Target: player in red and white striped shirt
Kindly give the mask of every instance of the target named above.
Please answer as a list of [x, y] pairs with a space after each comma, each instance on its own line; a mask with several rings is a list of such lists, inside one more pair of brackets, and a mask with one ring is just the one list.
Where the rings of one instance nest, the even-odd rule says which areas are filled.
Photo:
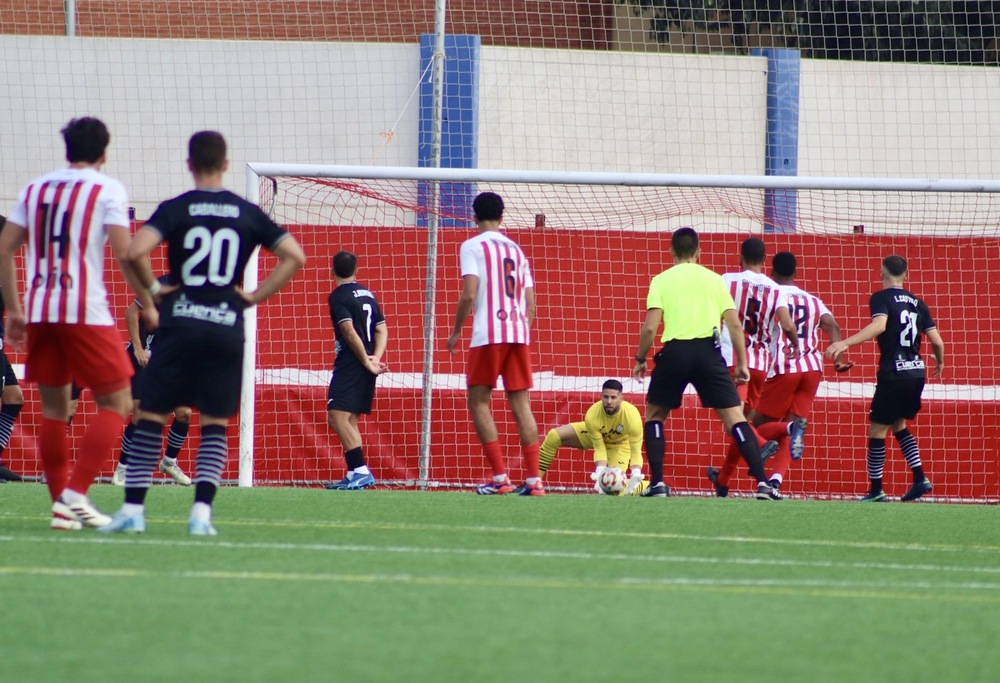
[[[752, 424], [765, 431], [781, 424], [780, 430], [790, 435], [790, 443], [786, 440], [769, 463], [772, 472], [769, 483], [775, 488], [780, 487], [791, 460], [801, 459], [804, 446], [803, 437], [814, 400], [823, 376], [823, 353], [819, 345], [819, 330], [823, 331], [832, 343], [842, 339], [841, 329], [830, 311], [819, 298], [803, 290], [794, 284], [797, 263], [794, 255], [788, 251], [776, 254], [772, 260], [772, 278], [782, 287], [782, 306], [787, 307], [795, 326], [799, 343], [798, 354], [785, 353], [776, 340], [772, 340], [771, 352], [772, 362], [762, 395], [749, 416]], [[853, 363], [836, 362], [835, 368], [838, 373], [849, 370]]]
[[473, 328], [467, 376], [470, 414], [493, 474], [493, 480], [476, 488], [479, 494], [505, 494], [513, 491], [499, 442], [497, 428], [490, 409], [490, 399], [498, 377], [502, 376], [511, 410], [517, 422], [526, 477], [522, 495], [545, 495], [539, 474], [539, 451], [537, 423], [531, 411], [528, 391], [532, 386], [530, 354], [530, 326], [535, 314], [534, 282], [528, 260], [518, 245], [499, 231], [504, 209], [503, 199], [493, 192], [483, 192], [475, 198], [472, 206], [480, 234], [465, 241], [460, 248], [460, 262], [463, 286], [457, 308], [452, 332], [447, 341], [448, 351], [456, 353], [462, 327], [468, 316], [474, 311]]
[[[743, 325], [750, 378], [748, 383], [739, 387], [740, 397], [751, 406], [755, 404], [761, 393], [771, 362], [771, 349], [779, 307], [780, 286], [762, 272], [765, 255], [765, 244], [760, 238], [750, 237], [741, 244], [740, 259], [741, 272], [723, 274], [722, 278], [728, 287], [735, 303], [737, 313]], [[733, 368], [732, 340], [724, 325], [721, 332], [721, 351], [728, 367]]]
[[[103, 526], [111, 520], [89, 503], [86, 494], [123, 428], [129, 409], [131, 367], [109, 306], [104, 280], [104, 244], [109, 241], [119, 263], [124, 264], [130, 236], [126, 191], [120, 182], [101, 173], [110, 136], [102, 121], [90, 117], [71, 120], [62, 131], [69, 166], [38, 178], [21, 191], [0, 237], [0, 286], [8, 310], [7, 339], [18, 347], [26, 344], [26, 380], [37, 383], [43, 411], [38, 446], [53, 504], [51, 528], [66, 530]], [[66, 429], [69, 410], [71, 380], [92, 390], [100, 410], [89, 425], [72, 471]], [[22, 308], [14, 255], [26, 244], [26, 294]], [[129, 267], [121, 265], [127, 281], [135, 283]]]
[[[739, 257], [741, 272], [721, 275], [736, 305], [736, 309], [743, 327], [750, 379], [747, 384], [737, 384], [737, 391], [747, 412], [755, 405], [762, 392], [771, 362], [771, 343], [784, 334], [793, 348], [796, 343], [794, 326], [786, 308], [781, 306], [781, 287], [762, 272], [765, 258], [765, 244], [760, 238], [752, 237], [742, 241]], [[719, 469], [709, 467], [706, 474], [720, 497], [728, 495], [729, 482], [741, 458], [738, 448], [731, 441], [723, 466]], [[726, 327], [722, 325], [721, 352], [731, 371], [733, 366], [732, 340]], [[765, 460], [774, 451], [768, 449], [766, 442], [777, 438], [754, 429]]]

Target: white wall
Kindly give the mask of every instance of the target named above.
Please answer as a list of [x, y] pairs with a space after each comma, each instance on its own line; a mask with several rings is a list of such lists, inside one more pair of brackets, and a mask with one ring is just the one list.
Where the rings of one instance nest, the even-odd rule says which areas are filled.
[[889, 177], [993, 179], [1000, 173], [1000, 72], [997, 68], [918, 65], [804, 60], [801, 67], [799, 175], [808, 176]]
[[[64, 149], [59, 131], [73, 116], [96, 115], [107, 123], [113, 137], [105, 170], [124, 181], [140, 218], [147, 218], [158, 202], [190, 187], [185, 165], [187, 140], [195, 130], [216, 129], [226, 135], [230, 148], [229, 187], [243, 194], [246, 161], [416, 165], [417, 99], [409, 100], [418, 78], [419, 46], [407, 45], [105, 39], [0, 36], [0, 186], [0, 213], [6, 214], [19, 189], [35, 176], [64, 165]], [[396, 136], [387, 147], [380, 133], [396, 127]]]
[[757, 175], [764, 173], [764, 147], [766, 139], [766, 59], [754, 57], [701, 56], [669, 54], [500, 48], [484, 48], [481, 71], [480, 134], [479, 167], [486, 168]]

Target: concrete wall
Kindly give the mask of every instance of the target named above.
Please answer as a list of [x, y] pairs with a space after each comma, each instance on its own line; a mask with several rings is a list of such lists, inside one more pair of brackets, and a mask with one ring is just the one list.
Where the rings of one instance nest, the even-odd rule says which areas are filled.
[[801, 70], [799, 175], [866, 177], [966, 178], [991, 179], [1000, 175], [1000, 130], [1000, 70], [994, 68], [803, 60]]
[[[76, 38], [0, 35], [0, 190], [0, 210], [5, 212], [26, 180], [63, 164], [59, 129], [72, 116], [91, 114], [105, 118], [114, 134], [107, 171], [125, 181], [141, 219], [161, 200], [188, 187], [184, 164], [186, 138], [197, 129], [219, 128], [231, 142], [231, 187], [243, 191], [243, 163], [249, 160], [311, 163], [417, 165], [419, 47], [415, 44]], [[480, 77], [479, 166], [487, 168], [745, 174], [763, 173], [766, 115], [765, 60], [754, 57], [483, 47]], [[801, 81], [799, 175], [991, 178], [998, 174], [1000, 108], [991, 105], [1000, 76], [992, 69], [804, 61]]]
[[[18, 190], [32, 178], [64, 164], [64, 149], [59, 130], [73, 116], [94, 115], [104, 119], [113, 134], [106, 171], [123, 180], [141, 219], [147, 217], [159, 201], [188, 188], [190, 181], [185, 165], [187, 140], [192, 132], [208, 128], [222, 131], [230, 143], [230, 186], [243, 193], [246, 161], [406, 165], [416, 165], [417, 103], [407, 103], [418, 77], [419, 47], [405, 44], [343, 44], [64, 38], [1, 36], [0, 59], [7, 67], [0, 71], [0, 212], [6, 213]], [[395, 128], [394, 141], [386, 146], [382, 132]]]
[[480, 168], [722, 174], [763, 174], [766, 130], [766, 62], [763, 58], [612, 52], [484, 48], [481, 81], [480, 132]]

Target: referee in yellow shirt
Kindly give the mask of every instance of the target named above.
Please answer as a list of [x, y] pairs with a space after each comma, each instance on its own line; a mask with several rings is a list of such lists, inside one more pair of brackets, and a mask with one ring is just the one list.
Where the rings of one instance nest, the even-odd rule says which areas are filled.
[[[697, 264], [700, 251], [698, 235], [694, 229], [686, 227], [674, 231], [670, 240], [674, 266], [652, 278], [647, 299], [647, 315], [640, 332], [639, 345], [632, 374], [637, 379], [644, 378], [647, 368], [647, 357], [661, 322], [665, 325], [661, 339], [665, 346], [656, 354], [647, 395], [646, 419], [643, 431], [650, 471], [650, 485], [642, 495], [646, 497], [669, 497], [669, 488], [663, 481], [665, 443], [663, 424], [670, 411], [680, 406], [685, 388], [689, 383], [694, 386], [704, 406], [715, 409], [727, 431], [732, 436], [758, 485], [756, 497], [763, 500], [780, 500], [782, 495], [768, 484], [756, 438], [745, 418], [733, 378], [741, 385], [749, 380], [744, 336], [734, 302], [721, 276]], [[724, 320], [732, 339], [734, 362], [732, 378], [720, 353], [719, 320]]]

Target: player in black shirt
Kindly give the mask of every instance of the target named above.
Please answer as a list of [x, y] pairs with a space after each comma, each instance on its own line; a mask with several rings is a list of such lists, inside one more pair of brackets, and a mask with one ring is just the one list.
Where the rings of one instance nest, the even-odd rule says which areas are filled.
[[[131, 451], [132, 438], [136, 428], [141, 402], [140, 398], [143, 373], [151, 356], [152, 346], [155, 334], [147, 329], [141, 317], [142, 305], [139, 299], [135, 299], [126, 310], [125, 317], [129, 340], [126, 349], [134, 371], [131, 382], [132, 398], [132, 418], [123, 433], [119, 462], [112, 478], [112, 485], [125, 486], [128, 459]], [[161, 473], [170, 477], [174, 482], [183, 486], [189, 486], [193, 483], [177, 463], [176, 459], [188, 435], [192, 411], [190, 407], [180, 406], [174, 410], [174, 417], [167, 435], [167, 448], [158, 468]], [[161, 285], [173, 284], [168, 275], [157, 278]]]
[[[195, 501], [187, 529], [191, 535], [217, 535], [211, 523], [211, 506], [224, 472], [228, 452], [226, 432], [230, 417], [236, 413], [240, 399], [244, 342], [243, 309], [261, 302], [281, 289], [306, 262], [298, 242], [254, 205], [223, 188], [222, 177], [228, 167], [225, 139], [215, 131], [202, 131], [190, 137], [188, 165], [196, 188], [161, 204], [132, 239], [127, 256], [144, 288], [136, 292], [143, 307], [142, 315], [148, 329], [156, 332], [156, 347], [145, 370], [140, 398], [141, 405], [126, 476], [125, 504], [105, 531], [137, 533], [144, 530], [144, 501], [163, 446], [163, 428], [171, 412], [180, 405], [199, 408], [201, 436], [196, 458]], [[247, 261], [256, 247], [263, 246], [277, 255], [277, 264], [253, 292], [244, 292], [240, 286]], [[162, 285], [152, 277], [148, 256], [162, 242], [166, 242], [169, 273], [178, 285]]]
[[881, 352], [875, 394], [871, 402], [867, 465], [871, 488], [861, 501], [883, 502], [888, 499], [882, 488], [886, 433], [891, 429], [913, 474], [913, 485], [900, 499], [904, 501], [914, 500], [932, 491], [932, 484], [924, 473], [917, 442], [906, 426], [906, 420], [914, 418], [921, 408], [921, 396], [926, 378], [925, 362], [919, 351], [923, 335], [927, 335], [936, 363], [933, 374], [938, 377], [944, 369], [944, 344], [925, 303], [902, 286], [907, 272], [907, 261], [901, 257], [893, 255], [883, 259], [881, 270], [883, 289], [870, 297], [871, 323], [857, 334], [829, 346], [824, 355], [835, 360], [849, 347], [876, 339]]
[[[16, 420], [23, 406], [24, 398], [16, 376], [6, 354], [3, 342], [4, 334], [4, 322], [5, 304], [0, 296], [0, 402], [2, 406], [0, 410], [0, 460], [11, 438]], [[0, 461], [0, 483], [7, 481], [22, 481], [22, 477], [4, 465]], [[6, 222], [5, 217], [0, 214], [0, 230]]]
[[387, 371], [387, 365], [381, 362], [387, 344], [387, 325], [374, 294], [356, 280], [357, 257], [350, 252], [340, 251], [333, 258], [333, 272], [336, 285], [328, 300], [331, 318], [335, 332], [335, 363], [328, 392], [327, 411], [327, 424], [335, 431], [344, 449], [348, 472], [341, 481], [328, 484], [326, 488], [334, 490], [355, 490], [374, 485], [376, 481], [366, 464], [358, 424], [359, 415], [371, 413], [377, 375]]

